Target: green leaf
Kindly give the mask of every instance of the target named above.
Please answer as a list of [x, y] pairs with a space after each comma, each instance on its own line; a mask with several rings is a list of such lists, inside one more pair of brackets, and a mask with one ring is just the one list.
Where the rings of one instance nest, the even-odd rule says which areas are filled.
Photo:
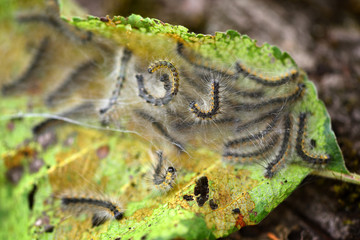
[[[105, 22], [95, 17], [81, 18], [71, 15], [72, 8], [65, 4], [61, 7], [69, 12], [63, 12], [64, 26], [58, 29], [53, 26], [41, 26], [31, 40], [26, 37], [34, 28], [9, 21], [9, 28], [2, 28], [1, 32], [15, 31], [20, 44], [9, 45], [9, 67], [0, 69], [3, 85], [9, 84], [21, 69], [25, 69], [32, 56], [24, 48], [27, 41], [34, 41], [37, 45], [44, 36], [54, 34], [51, 39], [56, 56], [36, 70], [44, 73], [37, 78], [38, 89], [29, 89], [16, 97], [2, 96], [0, 103], [0, 133], [3, 139], [0, 143], [0, 170], [1, 200], [0, 211], [5, 218], [1, 231], [23, 239], [48, 239], [56, 237], [74, 239], [143, 239], [175, 239], [213, 239], [225, 236], [244, 226], [257, 224], [263, 219], [294, 190], [309, 173], [316, 171], [349, 175], [330, 125], [330, 118], [323, 103], [318, 99], [315, 86], [297, 66], [291, 57], [277, 48], [268, 44], [257, 46], [256, 41], [233, 30], [212, 35], [192, 34], [184, 26], [173, 26], [155, 19], [145, 18], [134, 14], [126, 18], [119, 16]], [[295, 80], [305, 85], [306, 91], [283, 110], [291, 116], [293, 129], [285, 166], [271, 178], [264, 177], [264, 164], [268, 163], [266, 158], [260, 163], [230, 163], [222, 159], [222, 143], [228, 140], [230, 129], [224, 128], [225, 134], [218, 132], [217, 125], [205, 124], [192, 132], [178, 132], [178, 136], [185, 141], [186, 153], [179, 153], [169, 141], [155, 133], [154, 129], [137, 123], [131, 110], [149, 108], [163, 120], [167, 128], [171, 127], [166, 120], [168, 115], [152, 106], [142, 107], [137, 94], [130, 95], [129, 108], [118, 107], [119, 115], [108, 129], [99, 127], [97, 113], [81, 110], [67, 118], [68, 122], [74, 120], [81, 126], [62, 125], [55, 129], [56, 143], [44, 147], [41, 140], [32, 136], [32, 127], [41, 121], [30, 118], [48, 115], [61, 116], [55, 111], [43, 105], [43, 96], [48, 96], [52, 86], [60, 85], [69, 70], [78, 67], [77, 61], [84, 61], [83, 56], [111, 58], [109, 52], [115, 52], [124, 48], [131, 50], [136, 58], [136, 68], [143, 68], [145, 73], [151, 60], [170, 60], [183, 73], [187, 73], [204, 83], [198, 73], [205, 71], [208, 77], [217, 77], [230, 86], [239, 88], [259, 86], [244, 77], [240, 77], [233, 83], [223, 75], [235, 74], [234, 62], [240, 62], [254, 71], [274, 78], [294, 68], [301, 73]], [[125, 217], [119, 221], [110, 221], [96, 228], [91, 228], [89, 216], [71, 217], [60, 211], [60, 203], [53, 195], [70, 188], [75, 192], [93, 191], [120, 198], [125, 207]], [[159, 194], [151, 190], [151, 181], [147, 180], [153, 158], [152, 153], [160, 147], [178, 170], [175, 188], [166, 193]], [[115, 80], [105, 81], [105, 76], [114, 71], [113, 67], [106, 63], [99, 67], [104, 73], [88, 79], [89, 85], [76, 85], [86, 91], [63, 97], [62, 102], [67, 99], [81, 101], [89, 94], [94, 102], [109, 98], [108, 92]], [[305, 138], [307, 149], [311, 138], [316, 144], [313, 150], [315, 155], [330, 155], [332, 160], [321, 168], [306, 164], [296, 152], [299, 117], [300, 113], [307, 113], [308, 118]], [[268, 95], [284, 95], [295, 90], [297, 85], [288, 84], [274, 87], [260, 87]], [[17, 185], [4, 178], [14, 167], [23, 166], [23, 175]], [[200, 185], [200, 178], [209, 184], [201, 186], [209, 191], [204, 202], [195, 193], [195, 188]], [[31, 172], [31, 164], [37, 159], [43, 159], [45, 164], [39, 171]], [[34, 207], [29, 210], [27, 197], [36, 184], [37, 188], [34, 199]], [[183, 44], [186, 56], [182, 56], [176, 51], [179, 43]], [[91, 40], [87, 39], [84, 31], [91, 31], [94, 35]], [[48, 225], [56, 226], [53, 232], [44, 232]], [[179, 96], [183, 93], [183, 82], [181, 77]], [[11, 12], [20, 6], [14, 4], [9, 7]], [[65, 104], [64, 109], [70, 109], [75, 103]], [[126, 132], [117, 125], [124, 125], [131, 132]], [[254, 102], [262, 102], [267, 97], [260, 97]], [[31, 91], [39, 90], [41, 94], [35, 95]], [[63, 61], [56, 62], [60, 53]], [[101, 157], [100, 151], [110, 152]], [[81, 29], [76, 31], [71, 25]], [[190, 200], [183, 196], [190, 196]]]

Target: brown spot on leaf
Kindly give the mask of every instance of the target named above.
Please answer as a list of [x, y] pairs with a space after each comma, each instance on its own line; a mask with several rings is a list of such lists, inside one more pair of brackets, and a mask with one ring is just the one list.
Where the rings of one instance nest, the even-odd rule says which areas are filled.
[[30, 173], [34, 173], [38, 172], [40, 168], [44, 165], [44, 161], [43, 160], [39, 158], [36, 158], [32, 160], [29, 165], [29, 169]]
[[11, 122], [8, 122], [6, 126], [7, 130], [9, 130], [11, 132], [14, 130], [15, 126], [14, 122], [13, 121], [9, 121]]
[[9, 169], [6, 173], [6, 177], [11, 183], [16, 184], [19, 182], [23, 174], [24, 170], [23, 166], [17, 166]]
[[54, 144], [56, 144], [57, 140], [56, 134], [55, 133], [51, 131], [48, 131], [44, 133], [39, 135], [37, 138], [37, 142], [45, 149], [50, 146]]
[[23, 161], [26, 160], [28, 160], [32, 158], [35, 158], [37, 154], [36, 150], [31, 147], [27, 146], [24, 146], [20, 147], [16, 150], [7, 152], [3, 157], [5, 166], [9, 169], [16, 167], [21, 166]]
[[72, 133], [68, 135], [64, 141], [63, 144], [65, 147], [69, 147], [73, 145], [75, 141], [75, 139], [77, 135], [77, 133]]
[[96, 153], [100, 160], [106, 158], [108, 156], [110, 149], [108, 145], [106, 145], [99, 147], [96, 151]]
[[236, 220], [236, 222], [235, 226], [240, 229], [241, 228], [246, 226], [246, 224], [243, 219], [244, 219], [244, 216], [240, 214], [239, 214]]

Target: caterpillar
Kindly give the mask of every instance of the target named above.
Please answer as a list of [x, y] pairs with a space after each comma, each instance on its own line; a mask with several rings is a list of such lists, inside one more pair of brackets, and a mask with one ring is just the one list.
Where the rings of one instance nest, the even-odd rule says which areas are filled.
[[279, 120], [281, 115], [280, 114], [276, 114], [278, 115], [275, 115], [268, 125], [267, 125], [265, 129], [257, 133], [249, 135], [249, 136], [238, 138], [231, 140], [225, 143], [225, 147], [229, 147], [251, 141], [261, 138], [263, 138], [270, 133], [275, 126], [278, 121]]
[[306, 127], [307, 114], [303, 112], [304, 113], [300, 113], [299, 118], [299, 123], [297, 136], [296, 141], [296, 150], [297, 154], [301, 157], [302, 160], [314, 166], [322, 166], [326, 165], [330, 162], [331, 158], [331, 156], [327, 154], [319, 154], [321, 155], [313, 154], [311, 153], [306, 150], [305, 145]]
[[155, 106], [163, 106], [167, 104], [172, 100], [173, 96], [171, 92], [171, 88], [170, 83], [169, 76], [166, 74], [161, 75], [160, 80], [160, 81], [164, 83], [165, 94], [164, 97], [158, 98], [153, 97], [145, 88], [143, 80], [143, 75], [140, 74], [136, 75], [136, 76], [139, 92], [139, 96], [145, 100], [146, 100], [146, 102], [151, 104]]
[[165, 158], [164, 160], [163, 151], [157, 151], [157, 161], [155, 165], [153, 166], [152, 181], [154, 188], [162, 192], [166, 192], [170, 190], [174, 187], [175, 181], [177, 175], [176, 174], [177, 170], [172, 166], [167, 164]]
[[198, 104], [194, 101], [191, 102], [189, 106], [191, 112], [198, 118], [203, 119], [201, 120], [211, 119], [218, 114], [219, 114], [220, 110], [220, 98], [219, 94], [220, 84], [218, 80], [213, 80], [211, 86], [212, 91], [211, 92], [211, 105], [209, 110], [205, 111], [199, 109]]
[[284, 165], [286, 154], [289, 149], [291, 136], [291, 130], [292, 126], [291, 119], [289, 115], [286, 115], [285, 118], [284, 123], [284, 127], [283, 129], [284, 131], [282, 143], [278, 152], [274, 159], [270, 161], [267, 165], [265, 169], [265, 177], [268, 178], [272, 178], [279, 169]]
[[235, 132], [240, 132], [252, 126], [265, 120], [269, 118], [271, 118], [275, 119], [277, 115], [281, 114], [282, 108], [277, 108], [274, 110], [272, 110], [261, 115], [260, 116], [253, 119], [247, 122], [239, 124], [236, 128]]
[[157, 70], [161, 68], [168, 68], [172, 76], [172, 82], [170, 85], [169, 74], [161, 74], [160, 81], [164, 83], [165, 94], [162, 98], [157, 98], [148, 93], [144, 85], [144, 78], [142, 74], [137, 74], [136, 76], [139, 93], [139, 97], [143, 98], [146, 102], [151, 104], [155, 106], [163, 106], [168, 104], [173, 98], [177, 94], [179, 86], [179, 74], [177, 70], [171, 62], [165, 61], [157, 61], [153, 63], [148, 67], [148, 72], [151, 74]]
[[263, 77], [262, 75], [250, 70], [250, 68], [247, 68], [242, 64], [238, 62], [235, 65], [238, 72], [238, 73], [243, 74], [250, 79], [256, 81], [256, 82], [266, 86], [279, 86], [287, 83], [297, 78], [299, 74], [299, 72], [295, 69], [291, 70], [289, 73], [285, 73], [284, 75], [273, 77]]
[[114, 105], [115, 105], [117, 100], [120, 95], [121, 91], [126, 80], [126, 73], [128, 66], [130, 60], [132, 56], [132, 52], [129, 49], [125, 48], [122, 55], [120, 62], [120, 67], [116, 81], [116, 86], [114, 91], [113, 89], [112, 95], [107, 106], [99, 110], [100, 114], [104, 114]]
[[285, 96], [282, 96], [269, 99], [261, 102], [255, 103], [247, 103], [235, 104], [234, 109], [237, 111], [252, 111], [257, 110], [261, 108], [266, 107], [270, 105], [281, 104], [287, 104], [297, 99], [303, 94], [305, 87], [304, 83], [299, 83], [293, 92]]
[[75, 194], [66, 194], [60, 197], [61, 201], [62, 208], [64, 211], [68, 211], [77, 215], [81, 213], [87, 213], [92, 214], [92, 226], [95, 227], [100, 225], [110, 219], [120, 220], [124, 217], [124, 213], [123, 209], [121, 205], [118, 201], [111, 199], [107, 197], [93, 196], [90, 194], [83, 194], [83, 196], [78, 196]]
[[241, 152], [237, 150], [229, 150], [226, 146], [223, 155], [222, 154], [224, 162], [243, 162], [241, 163], [247, 162], [251, 162], [256, 159], [264, 158], [266, 153], [273, 149], [278, 142], [279, 140], [279, 136], [278, 134], [274, 134], [270, 139], [270, 140], [265, 146], [261, 146], [260, 149], [256, 149], [255, 151], [245, 152]]
[[[207, 66], [206, 61], [202, 60], [200, 56], [196, 56], [196, 55], [192, 53], [188, 54], [186, 52], [184, 44], [178, 41], [177, 45], [176, 50], [179, 55], [189, 63], [195, 67], [196, 68], [201, 69], [206, 71], [223, 77], [229, 79], [237, 79], [238, 77], [237, 73], [227, 72], [222, 71], [215, 68], [211, 66]], [[205, 65], [203, 64], [205, 61]]]
[[169, 61], [161, 60], [162, 61], [157, 61], [151, 64], [148, 68], [148, 72], [151, 74], [161, 68], [167, 68], [170, 72], [172, 76], [172, 82], [171, 93], [172, 95], [176, 95], [178, 93], [179, 87], [179, 83], [180, 79], [179, 78], [179, 74], [177, 70], [174, 65], [170, 62]]

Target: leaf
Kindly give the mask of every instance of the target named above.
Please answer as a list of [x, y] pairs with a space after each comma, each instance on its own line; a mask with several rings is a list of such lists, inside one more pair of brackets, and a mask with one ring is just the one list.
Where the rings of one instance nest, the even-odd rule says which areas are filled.
[[[42, 95], [48, 96], [51, 85], [60, 85], [69, 70], [78, 67], [78, 62], [90, 59], [107, 58], [125, 46], [136, 56], [136, 68], [146, 69], [150, 59], [166, 59], [185, 70], [197, 80], [204, 71], [207, 77], [218, 77], [233, 87], [257, 86], [244, 77], [233, 84], [229, 80], [234, 72], [234, 62], [240, 62], [255, 71], [275, 77], [298, 67], [289, 55], [268, 44], [257, 46], [255, 41], [232, 30], [211, 36], [191, 33], [184, 27], [167, 24], [155, 19], [143, 18], [137, 15], [120, 17], [104, 20], [91, 16], [86, 19], [76, 17], [66, 22], [83, 30], [79, 31], [64, 23], [64, 27], [40, 26], [33, 41], [36, 45], [48, 34], [56, 36], [50, 38], [53, 47], [47, 65], [40, 65], [38, 72], [47, 72], [34, 80], [38, 87], [24, 85], [25, 93], [18, 97], [5, 96], [1, 99], [0, 108], [2, 115], [0, 133], [4, 137], [0, 144], [0, 154], [3, 160], [0, 164], [1, 198], [6, 204], [1, 204], [0, 209], [6, 216], [5, 232], [18, 237], [41, 238], [102, 239], [172, 239], [176, 238], [191, 239], [213, 239], [225, 236], [247, 225], [256, 225], [290, 194], [308, 174], [315, 170], [321, 170], [305, 164], [296, 152], [296, 137], [300, 113], [308, 113], [305, 141], [316, 140], [315, 154], [329, 154], [332, 160], [322, 170], [349, 175], [330, 125], [330, 119], [322, 102], [318, 99], [314, 85], [301, 70], [296, 80], [304, 84], [306, 90], [299, 100], [294, 101], [284, 112], [291, 115], [293, 130], [291, 149], [286, 158], [286, 166], [270, 178], [264, 177], [264, 161], [260, 164], [230, 164], [222, 158], [222, 144], [229, 136], [229, 128], [221, 128], [225, 133], [219, 131], [216, 125], [204, 125], [187, 132], [178, 132], [179, 137], [186, 140], [186, 153], [179, 153], [170, 142], [157, 134], [151, 124], [141, 125], [133, 117], [132, 109], [150, 109], [164, 119], [169, 116], [153, 106], [143, 107], [138, 100], [137, 91], [128, 90], [130, 100], [127, 107], [117, 109], [119, 114], [107, 129], [99, 127], [98, 113], [84, 109], [77, 110], [75, 115], [71, 115], [65, 119], [81, 126], [60, 125], [55, 131], [53, 144], [50, 137], [46, 140], [32, 136], [32, 126], [39, 122], [29, 117], [49, 116], [56, 117], [63, 116], [44, 106]], [[126, 208], [124, 220], [108, 222], [96, 228], [90, 228], [90, 217], [70, 217], [60, 211], [59, 201], [54, 200], [53, 194], [69, 189], [76, 191], [88, 190], [120, 198]], [[167, 157], [173, 161], [178, 171], [177, 185], [167, 194], [155, 194], [146, 180], [152, 160], [152, 151], [163, 149]], [[97, 103], [109, 98], [109, 89], [114, 80], [106, 80], [105, 76], [115, 70], [105, 61], [95, 75], [85, 79], [89, 85], [73, 85], [86, 91], [62, 96], [61, 103], [71, 100], [62, 107], [66, 109], [90, 96], [92, 101]], [[13, 68], [2, 68], [0, 72], [5, 79], [12, 78], [19, 69], [25, 69], [32, 54], [16, 51], [17, 55], [7, 64]], [[30, 26], [22, 26], [12, 22], [8, 25], [15, 30], [19, 44], [7, 46], [11, 51], [25, 46], [27, 32], [35, 30]], [[276, 87], [262, 87], [266, 94], [283, 94], [294, 91], [296, 84]], [[4, 178], [15, 167], [22, 167], [23, 175], [16, 185]], [[41, 158], [45, 164], [39, 171], [31, 172], [31, 164]], [[28, 205], [35, 185], [33, 209], [29, 209]], [[178, 47], [184, 47], [184, 56], [179, 56]], [[55, 227], [53, 232], [45, 232], [51, 226]], [[87, 30], [95, 34], [90, 39]], [[199, 188], [205, 193], [198, 196]], [[183, 82], [180, 82], [180, 96], [182, 90]], [[263, 97], [253, 101], [263, 102]], [[12, 5], [13, 10], [20, 6]], [[4, 33], [10, 29], [1, 29]]]

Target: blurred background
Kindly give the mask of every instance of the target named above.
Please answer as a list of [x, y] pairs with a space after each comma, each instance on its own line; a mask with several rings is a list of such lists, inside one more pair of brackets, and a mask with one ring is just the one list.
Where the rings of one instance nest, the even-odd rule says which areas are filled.
[[[354, 0], [221, 0], [103, 0], [77, 0], [90, 14], [95, 16], [116, 15], [128, 16], [132, 13], [140, 14], [144, 17], [153, 17], [169, 23], [183, 25], [193, 32], [212, 34], [216, 31], [236, 30], [258, 40], [259, 45], [265, 42], [278, 46], [292, 56], [300, 67], [305, 70], [317, 86], [320, 98], [324, 101], [331, 116], [332, 124], [347, 165], [350, 171], [360, 174], [360, 0]], [[225, 239], [360, 239], [360, 187], [353, 185], [311, 176], [307, 178], [301, 186], [265, 220], [257, 226], [246, 227]]]

